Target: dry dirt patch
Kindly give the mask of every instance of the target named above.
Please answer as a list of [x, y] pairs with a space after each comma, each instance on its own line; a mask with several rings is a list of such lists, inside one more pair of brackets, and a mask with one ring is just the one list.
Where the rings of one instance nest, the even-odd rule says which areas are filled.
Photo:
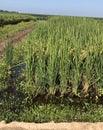
[[2, 127], [4, 128], [0, 128], [0, 130], [27, 130], [27, 129], [20, 127]]
[[102, 121], [101, 123], [82, 123], [78, 122], [66, 123], [56, 123], [52, 122], [46, 123], [32, 123], [18, 122], [14, 122], [7, 124], [6, 124], [3, 122], [1, 122], [0, 125], [0, 130], [103, 130], [103, 125]]

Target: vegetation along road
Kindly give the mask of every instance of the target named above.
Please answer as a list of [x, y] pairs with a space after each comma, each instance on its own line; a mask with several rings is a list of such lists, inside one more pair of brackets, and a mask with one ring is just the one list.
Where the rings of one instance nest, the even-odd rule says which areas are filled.
[[17, 44], [20, 40], [21, 42], [22, 37], [23, 38], [33, 30], [34, 26], [35, 25], [33, 25], [29, 27], [21, 31], [20, 31], [14, 35], [11, 36], [5, 39], [0, 41], [0, 57], [2, 57], [2, 52], [5, 47], [7, 44], [8, 43], [11, 41], [15, 44]]

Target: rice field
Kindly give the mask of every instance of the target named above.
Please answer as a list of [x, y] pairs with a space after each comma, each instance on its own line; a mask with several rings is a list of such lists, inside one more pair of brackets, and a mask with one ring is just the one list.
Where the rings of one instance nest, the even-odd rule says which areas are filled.
[[[93, 18], [79, 17], [53, 16], [49, 16], [47, 20], [39, 20], [35, 22], [31, 21], [29, 23], [35, 24], [34, 30], [21, 41], [17, 46], [13, 46], [13, 41], [9, 41], [8, 45], [5, 48], [4, 53], [4, 57], [0, 61], [0, 103], [1, 119], [4, 119], [8, 121], [16, 120], [23, 121], [34, 121], [41, 122], [54, 120], [59, 121], [103, 121], [102, 114], [102, 105], [97, 107], [98, 104], [103, 104], [103, 24], [103, 20]], [[25, 24], [20, 23], [23, 29], [24, 25]], [[90, 115], [94, 112], [94, 116]]]
[[12, 24], [16, 24], [22, 22], [22, 21], [27, 22], [33, 20], [34, 21], [35, 20], [34, 16], [29, 15], [25, 14], [23, 14], [15, 12], [4, 12], [6, 11], [2, 12], [0, 10], [0, 27], [4, 26], [5, 25]]
[[[67, 17], [61, 17], [57, 16], [59, 17], [52, 17], [47, 21], [40, 22], [36, 23], [36, 26], [33, 32], [24, 40], [22, 44], [24, 45], [22, 51], [19, 55], [20, 58], [22, 52], [23, 62], [25, 63], [26, 67], [25, 73], [24, 75], [26, 81], [25, 83], [26, 87], [31, 86], [32, 91], [39, 94], [44, 94], [54, 96], [62, 96], [60, 97], [73, 95], [84, 96], [88, 96], [96, 101], [96, 97], [101, 96], [103, 93], [103, 32], [102, 21], [95, 19], [91, 18]], [[12, 53], [11, 54], [12, 50], [10, 50], [10, 55], [14, 55], [16, 56], [9, 56], [13, 58], [11, 59], [16, 59], [17, 56]], [[6, 59], [7, 61], [9, 55], [7, 53], [7, 57]], [[19, 60], [19, 58], [17, 62], [21, 62]], [[17, 64], [13, 62], [12, 64]], [[22, 79], [21, 81], [18, 82], [22, 82]], [[12, 62], [12, 60], [9, 61]]]
[[95, 19], [89, 18], [66, 17], [52, 17], [46, 22], [38, 23], [34, 31], [27, 40], [27, 45], [25, 46], [27, 51], [27, 53], [25, 57], [26, 65], [26, 81], [28, 85], [32, 84], [33, 87], [39, 88], [40, 93], [48, 93], [48, 95], [57, 95], [62, 96], [67, 95], [68, 97], [71, 93], [77, 95], [81, 96], [82, 95], [89, 95], [89, 97], [94, 98], [95, 98], [100, 95], [103, 94], [103, 29], [102, 22]]

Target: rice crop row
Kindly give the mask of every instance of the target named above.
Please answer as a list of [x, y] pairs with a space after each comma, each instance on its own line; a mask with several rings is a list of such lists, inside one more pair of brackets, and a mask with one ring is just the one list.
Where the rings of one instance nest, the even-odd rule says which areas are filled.
[[29, 20], [33, 20], [34, 22], [35, 18], [35, 17], [30, 15], [17, 13], [4, 12], [0, 12], [0, 26], [2, 26], [10, 24], [16, 24], [23, 21], [26, 22], [31, 21]]
[[[17, 64], [23, 61], [26, 70], [22, 76], [17, 79], [15, 84], [19, 85], [25, 91], [31, 95], [33, 94], [35, 98], [38, 95], [46, 95], [46, 98], [51, 97], [64, 97], [64, 98], [76, 95], [80, 97], [89, 97], [90, 100], [97, 100], [99, 96], [103, 95], [103, 58], [103, 32], [102, 21], [91, 18], [66, 17], [51, 17], [48, 21], [44, 21], [36, 23], [36, 26], [34, 30], [27, 38], [22, 41], [22, 47], [20, 44], [18, 49], [13, 49], [12, 58], [7, 52], [7, 63], [11, 57], [9, 68], [11, 68]], [[11, 51], [9, 49], [9, 54]], [[20, 62], [19, 61], [20, 58]]]
[[89, 94], [90, 98], [96, 96], [99, 92], [99, 94], [103, 94], [103, 31], [102, 22], [100, 22], [94, 19], [88, 18], [65, 17], [52, 17], [54, 18], [50, 18], [48, 22], [43, 22], [38, 24], [36, 28], [30, 37], [27, 41], [27, 45], [26, 66], [26, 72], [27, 82], [40, 89], [42, 92], [47, 93], [50, 95], [54, 95], [59, 94], [62, 96], [67, 94], [68, 95], [71, 93], [78, 95], [79, 94]]

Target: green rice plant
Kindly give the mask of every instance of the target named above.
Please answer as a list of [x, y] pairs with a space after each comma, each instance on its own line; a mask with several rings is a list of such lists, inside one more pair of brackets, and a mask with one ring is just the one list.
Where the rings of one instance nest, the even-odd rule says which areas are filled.
[[[44, 22], [38, 23], [36, 28], [28, 40], [31, 39], [29, 44], [29, 41], [28, 43], [28, 47], [27, 49], [29, 53], [28, 52], [27, 59], [29, 59], [26, 64], [29, 71], [25, 71], [27, 72], [27, 76], [31, 77], [30, 83], [32, 81], [34, 85], [41, 88], [42, 92], [50, 94], [55, 95], [58, 93], [63, 96], [64, 95], [70, 92], [76, 94], [74, 95], [78, 95], [80, 91], [77, 90], [81, 88], [81, 92], [84, 93], [84, 89], [87, 94], [91, 90], [96, 91], [95, 96], [97, 95], [98, 91], [102, 89], [103, 85], [102, 83], [103, 75], [102, 70], [103, 66], [103, 62], [102, 58], [103, 52], [102, 46], [103, 46], [102, 30], [101, 23], [94, 19], [90, 18], [86, 18], [66, 17], [52, 17], [46, 22]], [[29, 80], [30, 78], [26, 79]]]
[[26, 78], [28, 82], [31, 82], [33, 79], [33, 69], [34, 63], [33, 65], [34, 58], [33, 58], [31, 45], [29, 45], [28, 48], [26, 59]]
[[10, 66], [11, 68], [13, 57], [13, 42], [11, 41], [6, 45], [5, 50], [5, 61], [9, 68]]
[[12, 63], [13, 59], [13, 43], [11, 40], [6, 46], [4, 51], [4, 55], [3, 59], [0, 59], [0, 71], [1, 69], [0, 74], [0, 89], [2, 90], [8, 88], [9, 84], [10, 86], [11, 78], [11, 73], [12, 73], [11, 69], [13, 62]]

